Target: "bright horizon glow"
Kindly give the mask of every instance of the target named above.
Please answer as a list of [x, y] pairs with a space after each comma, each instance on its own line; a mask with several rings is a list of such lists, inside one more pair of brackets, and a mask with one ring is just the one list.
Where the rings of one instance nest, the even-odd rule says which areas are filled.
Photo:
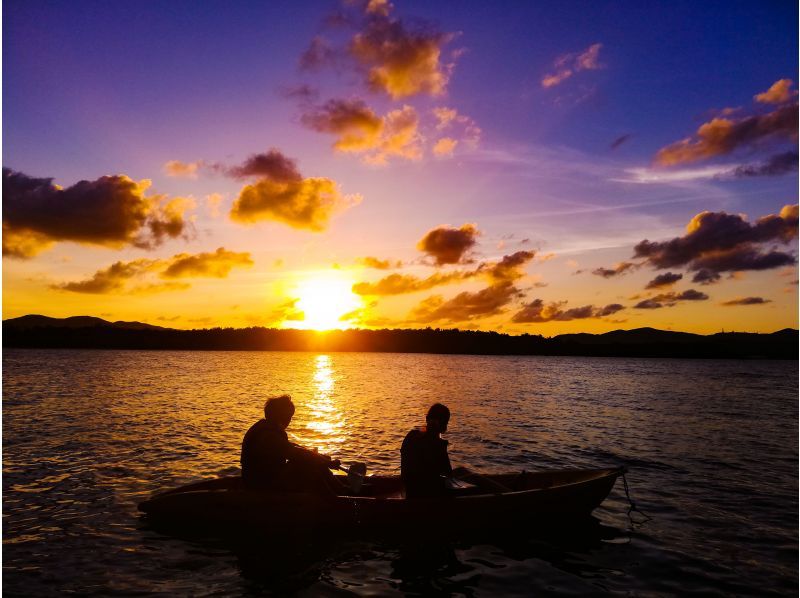
[[284, 321], [284, 327], [324, 331], [336, 328], [350, 328], [346, 322], [341, 320], [343, 316], [363, 306], [360, 298], [351, 291], [353, 282], [333, 273], [326, 273], [314, 277], [300, 283], [294, 293], [298, 298], [296, 308], [304, 313], [304, 320], [288, 320]]

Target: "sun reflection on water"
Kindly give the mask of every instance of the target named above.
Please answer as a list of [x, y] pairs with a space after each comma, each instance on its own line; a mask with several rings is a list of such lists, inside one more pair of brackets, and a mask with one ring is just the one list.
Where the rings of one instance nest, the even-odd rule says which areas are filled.
[[300, 434], [304, 443], [325, 453], [332, 453], [334, 457], [337, 450], [345, 440], [344, 428], [346, 423], [346, 419], [335, 398], [335, 374], [330, 356], [326, 355], [317, 355], [314, 359], [312, 381], [311, 386], [313, 391], [308, 401], [303, 407], [304, 430]]

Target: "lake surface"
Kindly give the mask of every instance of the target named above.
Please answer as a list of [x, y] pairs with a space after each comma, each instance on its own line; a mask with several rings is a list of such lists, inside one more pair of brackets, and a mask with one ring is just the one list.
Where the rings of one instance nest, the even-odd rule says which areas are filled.
[[[723, 595], [796, 595], [798, 586], [798, 372], [797, 362], [422, 355], [418, 354], [4, 350], [3, 359], [3, 595], [218, 595], [295, 594], [308, 596], [399, 595], [527, 596], [544, 594]], [[397, 473], [400, 445], [407, 430], [421, 424], [430, 403], [444, 401], [453, 411], [449, 434], [451, 460], [485, 472], [628, 464], [631, 495], [651, 521], [631, 522], [621, 480], [588, 527], [560, 537], [527, 531], [419, 540], [409, 537], [296, 537], [280, 549], [174, 538], [152, 530], [136, 511], [136, 504], [156, 491], [200, 479], [237, 473], [242, 435], [261, 416], [265, 397], [285, 392], [292, 393], [297, 407], [289, 437], [349, 462], [366, 461], [371, 473]]]

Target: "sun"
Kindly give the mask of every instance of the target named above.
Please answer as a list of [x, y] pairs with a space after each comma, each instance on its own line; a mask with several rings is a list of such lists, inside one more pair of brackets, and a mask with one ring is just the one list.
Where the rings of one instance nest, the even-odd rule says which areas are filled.
[[296, 291], [297, 301], [296, 308], [304, 313], [304, 319], [291, 322], [291, 327], [318, 330], [328, 330], [336, 328], [348, 328], [347, 322], [341, 320], [341, 317], [361, 307], [362, 303], [360, 298], [351, 291], [353, 282], [333, 275], [319, 275], [304, 281], [299, 284]]

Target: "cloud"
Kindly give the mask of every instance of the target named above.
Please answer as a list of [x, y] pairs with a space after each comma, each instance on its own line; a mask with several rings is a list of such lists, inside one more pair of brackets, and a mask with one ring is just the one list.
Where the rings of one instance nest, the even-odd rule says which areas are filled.
[[591, 272], [593, 275], [600, 276], [604, 278], [609, 278], [629, 273], [638, 268], [640, 265], [635, 263], [627, 262], [622, 262], [615, 265], [612, 269], [601, 267], [595, 269]]
[[615, 139], [610, 145], [610, 150], [615, 150], [622, 145], [628, 141], [632, 136], [631, 134], [625, 134]]
[[269, 319], [270, 322], [276, 323], [286, 321], [301, 321], [305, 320], [305, 315], [303, 311], [296, 306], [299, 301], [299, 298], [293, 298], [281, 304], [271, 312]]
[[374, 283], [362, 282], [354, 284], [352, 288], [353, 293], [364, 296], [386, 296], [418, 292], [442, 285], [462, 281], [476, 275], [472, 272], [459, 272], [441, 273], [437, 272], [423, 279], [416, 276], [395, 273], [387, 276]]
[[299, 60], [299, 67], [304, 70], [314, 70], [334, 65], [337, 60], [337, 52], [322, 36], [315, 36], [306, 50], [301, 56]]
[[384, 126], [383, 119], [376, 114], [364, 101], [358, 99], [348, 100], [331, 99], [320, 107], [312, 108], [301, 116], [301, 122], [306, 126], [316, 131], [335, 134], [339, 137], [334, 146], [337, 150], [345, 152], [360, 152], [373, 149], [378, 145]]
[[735, 306], [758, 305], [764, 304], [772, 302], [771, 300], [760, 297], [754, 296], [749, 297], [738, 298], [724, 302], [721, 302], [720, 305], [727, 306]]
[[419, 250], [434, 258], [436, 265], [465, 263], [467, 253], [475, 244], [480, 233], [475, 224], [467, 223], [458, 228], [452, 228], [446, 225], [437, 227], [427, 232], [417, 245]]
[[756, 102], [768, 104], [782, 104], [791, 101], [799, 93], [795, 90], [791, 91], [792, 79], [780, 79], [774, 83], [767, 91], [758, 94], [754, 96]]
[[480, 276], [485, 276], [494, 284], [514, 281], [524, 276], [523, 266], [532, 260], [535, 255], [534, 251], [521, 251], [513, 254], [504, 256], [500, 262], [483, 262], [475, 270], [441, 273], [437, 272], [423, 279], [412, 275], [392, 274], [374, 283], [363, 282], [354, 284], [352, 288], [354, 293], [361, 295], [384, 296], [418, 292], [442, 285], [460, 282]]
[[612, 315], [625, 308], [620, 304], [610, 304], [603, 307], [596, 307], [592, 305], [588, 305], [576, 308], [562, 309], [567, 301], [559, 301], [545, 304], [543, 300], [537, 298], [526, 305], [511, 318], [513, 323], [541, 323], [553, 321], [568, 321], [578, 319], [600, 318]]
[[435, 128], [437, 132], [449, 131], [449, 135], [438, 140], [434, 147], [434, 154], [439, 155], [451, 155], [457, 143], [461, 142], [471, 149], [477, 148], [481, 138], [482, 130], [472, 118], [459, 113], [456, 109], [447, 107], [437, 107], [432, 109], [433, 114], [437, 122]]
[[30, 258], [47, 249], [57, 242], [69, 241], [118, 249], [130, 245], [142, 248], [152, 248], [167, 239], [186, 235], [188, 224], [183, 213], [194, 204], [191, 200], [180, 198], [169, 199], [163, 195], [144, 196], [151, 183], [147, 180], [136, 182], [124, 175], [104, 176], [92, 181], [81, 181], [67, 188], [54, 185], [51, 178], [33, 178], [23, 173], [3, 168], [3, 255], [21, 258]]
[[243, 179], [255, 177], [263, 177], [282, 182], [293, 181], [300, 181], [302, 177], [297, 168], [296, 161], [286, 156], [277, 149], [271, 148], [268, 152], [253, 154], [240, 165], [231, 167], [226, 167], [217, 165], [216, 168], [221, 169], [227, 176], [238, 179]]
[[219, 193], [212, 193], [206, 196], [206, 204], [210, 215], [215, 218], [220, 216], [220, 206], [224, 199], [223, 195]]
[[475, 272], [488, 275], [493, 282], [513, 281], [523, 277], [525, 274], [522, 268], [534, 258], [536, 254], [535, 251], [519, 251], [509, 255], [505, 255], [500, 262], [494, 263], [490, 262], [482, 263]]
[[689, 289], [680, 293], [672, 292], [658, 294], [651, 298], [641, 301], [634, 306], [635, 309], [658, 309], [664, 307], [671, 307], [682, 301], [702, 301], [710, 299], [708, 295], [693, 289]]
[[721, 279], [721, 275], [718, 273], [708, 269], [699, 269], [692, 278], [692, 282], [698, 283], [702, 285], [708, 285], [713, 284], [717, 282]]
[[683, 278], [683, 274], [668, 272], [663, 274], [658, 275], [645, 286], [645, 289], [651, 289], [667, 287], [672, 285]]
[[454, 64], [442, 62], [442, 48], [455, 36], [441, 32], [430, 26], [411, 29], [400, 20], [389, 18], [388, 10], [384, 13], [371, 13], [362, 30], [355, 34], [348, 47], [349, 54], [365, 71], [366, 81], [371, 91], [384, 93], [394, 99], [400, 99], [421, 94], [439, 96], [445, 92]]
[[668, 166], [691, 162], [728, 154], [741, 147], [751, 147], [764, 142], [783, 139], [792, 140], [797, 139], [798, 120], [798, 104], [784, 105], [767, 114], [750, 116], [738, 119], [715, 118], [699, 127], [694, 137], [684, 139], [659, 150], [655, 159], [657, 165]]
[[167, 268], [160, 273], [161, 278], [189, 278], [206, 277], [223, 278], [227, 277], [232, 268], [244, 266], [248, 267], [254, 264], [249, 252], [243, 252], [239, 253], [226, 250], [221, 246], [213, 253], [188, 254], [184, 253], [173, 256]]
[[163, 170], [168, 176], [173, 177], [196, 178], [198, 169], [202, 165], [198, 162], [183, 162], [176, 160], [172, 160], [164, 163]]
[[379, 116], [360, 99], [344, 100], [333, 99], [321, 106], [309, 107], [301, 117], [301, 123], [315, 131], [334, 134], [338, 137], [334, 145], [336, 151], [362, 154], [365, 162], [373, 164], [386, 164], [389, 157], [399, 157], [415, 161], [422, 157], [422, 140], [419, 130], [419, 119], [415, 109], [407, 105], [389, 112], [383, 117]]
[[361, 258], [357, 258], [357, 262], [365, 267], [383, 270], [387, 270], [393, 268], [398, 268], [402, 266], [402, 261], [398, 260], [394, 261], [386, 260], [382, 260], [378, 258], [370, 256], [368, 256]]
[[52, 285], [53, 289], [80, 293], [99, 294], [125, 293], [130, 294], [146, 294], [187, 289], [191, 286], [186, 283], [166, 282], [144, 283], [137, 286], [129, 287], [128, 282], [134, 280], [143, 280], [153, 274], [163, 279], [192, 278], [226, 278], [233, 267], [250, 266], [254, 263], [247, 252], [239, 253], [228, 251], [221, 247], [215, 253], [177, 254], [168, 259], [150, 259], [142, 258], [126, 262], [119, 261], [104, 269], [99, 270], [89, 278], [85, 280]]
[[734, 215], [723, 212], [703, 212], [694, 216], [688, 225], [686, 235], [661, 242], [642, 241], [634, 247], [634, 257], [646, 259], [648, 264], [658, 269], [686, 266], [693, 271], [708, 270], [713, 272], [768, 269], [795, 263], [796, 259], [793, 255], [775, 250], [764, 253], [759, 245], [770, 242], [787, 243], [796, 238], [798, 233], [798, 205], [785, 205], [779, 213], [764, 216], [751, 225], [742, 215]]
[[743, 165], [736, 168], [730, 173], [732, 176], [741, 177], [777, 176], [798, 170], [798, 153], [795, 151], [789, 151], [784, 153], [773, 155], [764, 162], [760, 164], [752, 165]]
[[447, 137], [443, 137], [436, 142], [433, 148], [433, 153], [437, 156], [443, 157], [452, 155], [458, 142], [457, 140]]
[[542, 78], [541, 83], [542, 87], [547, 88], [557, 86], [577, 73], [584, 70], [595, 70], [603, 68], [605, 66], [599, 63], [599, 52], [602, 47], [602, 43], [595, 43], [582, 52], [566, 54], [557, 58], [553, 65], [555, 72], [546, 75]]
[[462, 322], [504, 313], [506, 306], [523, 294], [509, 281], [504, 281], [475, 292], [462, 292], [450, 299], [445, 301], [440, 295], [431, 296], [424, 300], [412, 310], [410, 317], [414, 322], [426, 323], [443, 320], [451, 322]]
[[308, 178], [291, 181], [275, 181], [265, 177], [251, 185], [246, 185], [240, 192], [231, 209], [230, 216], [233, 221], [244, 224], [251, 224], [261, 221], [278, 221], [294, 228], [320, 232], [326, 229], [332, 216], [336, 213], [360, 202], [361, 195], [342, 195], [336, 182], [327, 178]]

